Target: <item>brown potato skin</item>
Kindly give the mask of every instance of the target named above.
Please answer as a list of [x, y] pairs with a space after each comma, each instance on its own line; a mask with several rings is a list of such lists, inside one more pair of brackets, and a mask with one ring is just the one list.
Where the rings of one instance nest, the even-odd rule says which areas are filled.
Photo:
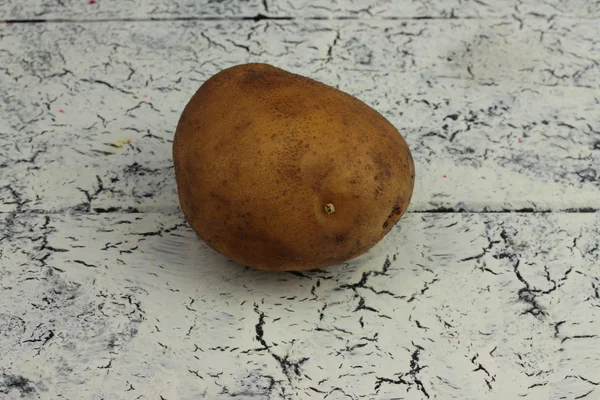
[[[365, 252], [382, 239], [407, 209], [413, 192], [415, 169], [408, 145], [391, 123], [365, 103], [332, 87], [266, 64], [243, 64], [226, 69], [209, 78], [191, 98], [180, 117], [173, 144], [173, 154], [179, 199], [182, 211], [192, 227], [207, 244], [222, 254], [241, 264], [264, 270], [310, 270], [344, 262]], [[329, 214], [324, 209], [329, 202], [335, 206], [335, 213]]]

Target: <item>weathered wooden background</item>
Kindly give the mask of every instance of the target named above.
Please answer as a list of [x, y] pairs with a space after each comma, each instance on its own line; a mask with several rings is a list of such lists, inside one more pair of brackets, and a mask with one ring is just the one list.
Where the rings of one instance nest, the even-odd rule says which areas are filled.
[[[324, 1], [0, 0], [0, 397], [54, 399], [514, 399], [591, 399], [600, 397], [600, 79], [600, 5], [597, 1], [521, 0]], [[409, 213], [380, 244], [364, 256], [345, 265], [309, 273], [263, 273], [237, 266], [206, 247], [193, 233], [179, 213], [171, 157], [172, 134], [184, 104], [203, 81], [226, 66], [257, 60], [310, 76], [357, 96], [385, 115], [408, 140], [417, 166], [417, 184]]]

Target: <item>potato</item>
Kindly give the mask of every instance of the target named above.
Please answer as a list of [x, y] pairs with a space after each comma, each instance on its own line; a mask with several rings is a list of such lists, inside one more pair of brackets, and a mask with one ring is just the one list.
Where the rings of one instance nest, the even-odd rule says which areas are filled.
[[225, 69], [208, 79], [193, 96], [183, 111], [177, 127], [173, 145], [173, 154], [179, 199], [182, 211], [192, 227], [207, 244], [225, 256], [243, 265], [266, 270], [310, 270], [344, 262], [369, 250], [395, 225], [407, 208], [413, 192], [415, 170], [411, 153], [405, 141], [391, 123], [363, 102], [335, 88], [266, 64], [244, 64]]

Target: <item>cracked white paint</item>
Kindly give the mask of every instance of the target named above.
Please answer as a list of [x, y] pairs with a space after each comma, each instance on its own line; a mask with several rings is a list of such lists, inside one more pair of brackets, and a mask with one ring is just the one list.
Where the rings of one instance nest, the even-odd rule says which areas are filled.
[[[516, 398], [523, 395], [536, 399], [574, 397], [597, 387], [600, 277], [598, 270], [600, 239], [598, 214], [410, 214], [373, 251], [345, 265], [311, 273], [266, 273], [234, 265], [205, 246], [179, 216], [115, 213], [100, 215], [3, 216], [2, 263], [0, 317], [3, 372], [25, 377], [41, 398], [74, 398], [87, 389], [111, 399], [149, 398], [184, 399], [228, 399], [239, 393], [254, 399], [299, 399], [348, 394], [350, 398], [386, 399], [399, 396], [408, 399], [445, 398]], [[21, 391], [14, 387], [8, 391], [17, 398]]]
[[518, 19], [549, 19], [557, 16], [587, 18], [600, 16], [600, 4], [593, 0], [508, 0], [498, 1], [466, 0], [421, 0], [417, 1], [367, 0], [246, 0], [242, 1], [230, 0], [152, 0], [98, 0], [94, 1], [64, 0], [48, 2], [13, 0], [4, 0], [0, 5], [0, 17], [7, 19], [53, 19], [76, 18], [95, 19], [118, 18], [227, 18], [254, 17], [260, 14], [275, 17], [324, 18], [342, 18], [346, 17], [367, 19], [396, 18], [495, 18]]
[[[204, 80], [226, 66], [252, 61], [267, 62], [309, 76], [356, 95], [386, 116], [402, 132], [413, 152], [417, 170], [416, 185], [411, 211], [445, 208], [475, 210], [531, 209], [546, 210], [598, 207], [600, 151], [599, 74], [597, 51], [600, 24], [563, 19], [528, 23], [519, 31], [517, 22], [424, 20], [401, 24], [390, 21], [351, 21], [173, 22], [25, 24], [0, 28], [4, 37], [0, 44], [4, 62], [0, 71], [5, 87], [0, 107], [3, 117], [0, 139], [5, 150], [0, 187], [1, 210], [8, 211], [16, 208], [15, 189], [22, 202], [22, 210], [129, 210], [175, 212], [177, 203], [171, 156], [171, 141], [180, 113], [190, 96]], [[540, 29], [546, 32], [540, 43]]]

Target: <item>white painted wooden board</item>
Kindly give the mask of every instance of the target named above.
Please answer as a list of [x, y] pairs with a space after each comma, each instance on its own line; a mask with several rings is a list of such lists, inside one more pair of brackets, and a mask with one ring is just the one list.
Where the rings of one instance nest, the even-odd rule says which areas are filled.
[[466, 0], [422, 0], [418, 1], [408, 0], [356, 0], [352, 1], [328, 0], [313, 1], [309, 0], [267, 0], [268, 7], [271, 15], [290, 15], [308, 17], [324, 17], [331, 18], [358, 17], [363, 19], [370, 18], [484, 18], [550, 18], [554, 16], [559, 16], [589, 18], [596, 18], [600, 16], [600, 4], [593, 0], [576, 0], [572, 1], [552, 0], [502, 0], [498, 1]]
[[222, 68], [249, 61], [267, 62], [314, 78], [358, 96], [386, 116], [404, 135], [412, 149], [417, 168], [416, 186], [411, 211], [444, 209], [483, 210], [564, 210], [599, 207], [600, 199], [600, 25], [593, 21], [558, 19], [525, 22], [488, 20], [345, 21], [130, 22], [19, 24], [1, 27], [0, 106], [0, 211], [106, 211], [131, 210], [176, 213], [177, 203], [170, 145], [181, 110], [201, 83]]
[[597, 398], [600, 379], [600, 314], [600, 214], [409, 214], [373, 251], [345, 265], [308, 273], [266, 273], [243, 268], [226, 260], [201, 243], [179, 215], [113, 213], [101, 215], [33, 215], [3, 214], [0, 242], [0, 355], [0, 372], [0, 392], [8, 399], [28, 398], [153, 399], [337, 399], [519, 399], [572, 399], [590, 392], [589, 398]]
[[58, 0], [54, 1], [36, 0], [1, 0], [0, 5], [0, 18], [7, 20], [53, 20], [76, 19], [95, 20], [118, 19], [163, 19], [186, 18], [206, 18], [253, 17], [265, 10], [261, 0], [121, 0]]
[[2, 0], [0, 4], [0, 18], [7, 20], [38, 19], [54, 20], [71, 19], [147, 19], [255, 17], [260, 14], [265, 16], [291, 18], [469, 18], [550, 18], [557, 16], [587, 18], [600, 18], [600, 6], [596, 0], [509, 0], [493, 1], [471, 0], [338, 0], [219, 0], [85, 0], [57, 0], [51, 1], [35, 0]]

